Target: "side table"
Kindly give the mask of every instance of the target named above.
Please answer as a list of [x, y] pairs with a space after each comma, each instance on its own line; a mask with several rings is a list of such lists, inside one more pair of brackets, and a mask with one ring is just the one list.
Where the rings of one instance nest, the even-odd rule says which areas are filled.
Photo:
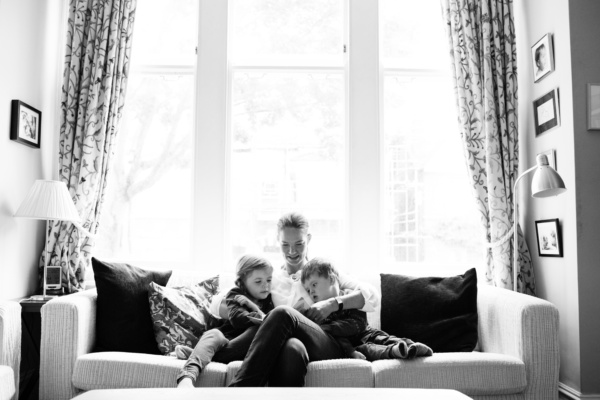
[[21, 358], [19, 390], [19, 399], [24, 400], [37, 400], [39, 397], [39, 377], [40, 355], [41, 327], [41, 308], [48, 300], [34, 300], [27, 298], [20, 301], [22, 312], [21, 316], [22, 322], [22, 337]]

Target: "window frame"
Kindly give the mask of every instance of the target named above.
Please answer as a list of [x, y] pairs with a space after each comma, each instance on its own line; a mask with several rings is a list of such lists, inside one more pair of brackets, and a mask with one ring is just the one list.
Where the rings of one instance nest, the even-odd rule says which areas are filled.
[[[384, 67], [381, 56], [379, 1], [367, 0], [344, 0], [345, 24], [344, 40], [346, 49], [343, 67], [319, 66], [288, 66], [232, 65], [229, 46], [231, 9], [229, 0], [199, 0], [195, 76], [194, 111], [194, 149], [192, 219], [192, 242], [189, 268], [199, 269], [207, 273], [231, 272], [234, 264], [231, 253], [230, 217], [231, 111], [229, 107], [232, 91], [231, 84], [234, 72], [274, 69], [278, 71], [341, 71], [345, 77], [345, 210], [342, 224], [344, 256], [341, 260], [344, 271], [358, 275], [363, 274], [366, 268], [374, 266], [381, 272], [398, 272], [398, 262], [382, 264], [386, 257], [385, 210], [384, 119], [384, 82], [387, 75], [420, 75], [439, 76], [439, 70], [409, 69], [392, 66]], [[189, 67], [182, 68], [172, 67], [150, 69], [152, 73], [189, 73]], [[406, 273], [405, 266], [412, 272], [414, 265], [402, 263], [402, 273]], [[428, 266], [422, 263], [418, 263], [421, 275]]]

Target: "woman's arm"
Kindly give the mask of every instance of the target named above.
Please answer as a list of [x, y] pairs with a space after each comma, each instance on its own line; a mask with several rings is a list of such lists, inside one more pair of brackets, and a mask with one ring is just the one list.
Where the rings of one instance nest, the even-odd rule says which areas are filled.
[[[313, 304], [305, 313], [308, 318], [319, 324], [328, 317], [332, 313], [338, 311], [339, 305], [336, 298], [331, 298]], [[365, 305], [365, 299], [361, 291], [356, 290], [337, 297], [343, 302], [343, 309], [362, 309]]]
[[[343, 293], [339, 297], [343, 304], [343, 309], [357, 309], [366, 312], [372, 312], [380, 305], [380, 297], [375, 289], [370, 285], [359, 282], [341, 273], [339, 279], [340, 288]], [[338, 302], [334, 297], [314, 304], [307, 311], [305, 315], [315, 322], [320, 323], [324, 320], [333, 312], [338, 311]]]
[[342, 273], [340, 273], [339, 280], [340, 290], [345, 291], [360, 291], [362, 299], [362, 304], [360, 298], [350, 298], [347, 306], [345, 297], [344, 299], [344, 309], [351, 309], [356, 308], [366, 312], [373, 312], [380, 304], [380, 296], [376, 289], [372, 285], [361, 282], [352, 277]]

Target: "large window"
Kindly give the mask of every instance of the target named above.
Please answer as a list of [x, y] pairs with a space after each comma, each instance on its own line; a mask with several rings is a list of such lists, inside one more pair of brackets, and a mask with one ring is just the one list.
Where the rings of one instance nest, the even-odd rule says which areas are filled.
[[433, 267], [451, 268], [459, 273], [467, 265], [476, 265], [481, 258], [480, 230], [478, 226], [459, 137], [447, 42], [438, 1], [380, 0], [381, 57], [383, 68], [383, 87], [384, 187], [385, 242], [384, 261], [388, 266]]
[[[267, 253], [276, 263], [281, 263], [277, 244], [275, 223], [282, 213], [297, 210], [309, 217], [315, 237], [312, 253], [339, 256], [343, 246], [341, 231], [345, 215], [345, 137], [344, 4], [344, 0], [231, 0], [230, 27], [230, 89], [229, 107], [231, 146], [230, 203], [232, 255], [234, 260], [246, 252]], [[319, 247], [327, 242], [327, 248]]]
[[281, 261], [276, 241], [276, 219], [285, 211], [298, 210], [310, 218], [313, 236], [310, 254], [331, 257], [355, 274], [365, 269], [423, 274], [460, 272], [482, 261], [474, 201], [471, 197], [457, 125], [446, 40], [438, 0], [186, 0], [170, 1], [146, 0], [138, 2], [130, 77], [123, 119], [102, 216], [95, 256], [151, 267], [221, 269], [232, 270], [235, 259], [247, 252], [267, 254], [278, 265]]
[[171, 268], [189, 265], [191, 261], [193, 193], [194, 139], [194, 84], [198, 5], [196, 0], [175, 0], [167, 2], [159, 0], [143, 0], [137, 5], [131, 64], [125, 105], [112, 166], [108, 176], [108, 183], [100, 221], [99, 236], [96, 240], [95, 253], [97, 257], [130, 262], [145, 266]]

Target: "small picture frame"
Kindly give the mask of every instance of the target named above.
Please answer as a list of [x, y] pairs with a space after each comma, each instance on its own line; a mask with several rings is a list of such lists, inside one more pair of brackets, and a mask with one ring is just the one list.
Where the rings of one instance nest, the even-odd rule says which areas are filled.
[[10, 139], [28, 146], [36, 148], [40, 148], [41, 138], [41, 124], [42, 112], [19, 100], [12, 100], [11, 105], [11, 122]]
[[600, 130], [600, 83], [589, 83], [587, 86], [587, 94], [588, 114], [587, 112], [588, 120], [588, 131], [596, 131]]
[[550, 150], [545, 151], [538, 154], [539, 155], [544, 154], [542, 155], [546, 155], [547, 158], [550, 166], [556, 171], [557, 171], [556, 155], [556, 151], [554, 149], [550, 149]]
[[535, 221], [539, 256], [542, 257], [563, 257], [563, 253], [561, 237], [559, 226], [559, 219], [552, 219]]
[[534, 82], [537, 82], [554, 70], [553, 38], [551, 32], [545, 35], [533, 45], [531, 49], [532, 59], [532, 65], [534, 78]]
[[560, 116], [559, 93], [558, 88], [556, 88], [533, 102], [535, 131], [536, 136], [537, 136], [553, 128], [560, 126]]

